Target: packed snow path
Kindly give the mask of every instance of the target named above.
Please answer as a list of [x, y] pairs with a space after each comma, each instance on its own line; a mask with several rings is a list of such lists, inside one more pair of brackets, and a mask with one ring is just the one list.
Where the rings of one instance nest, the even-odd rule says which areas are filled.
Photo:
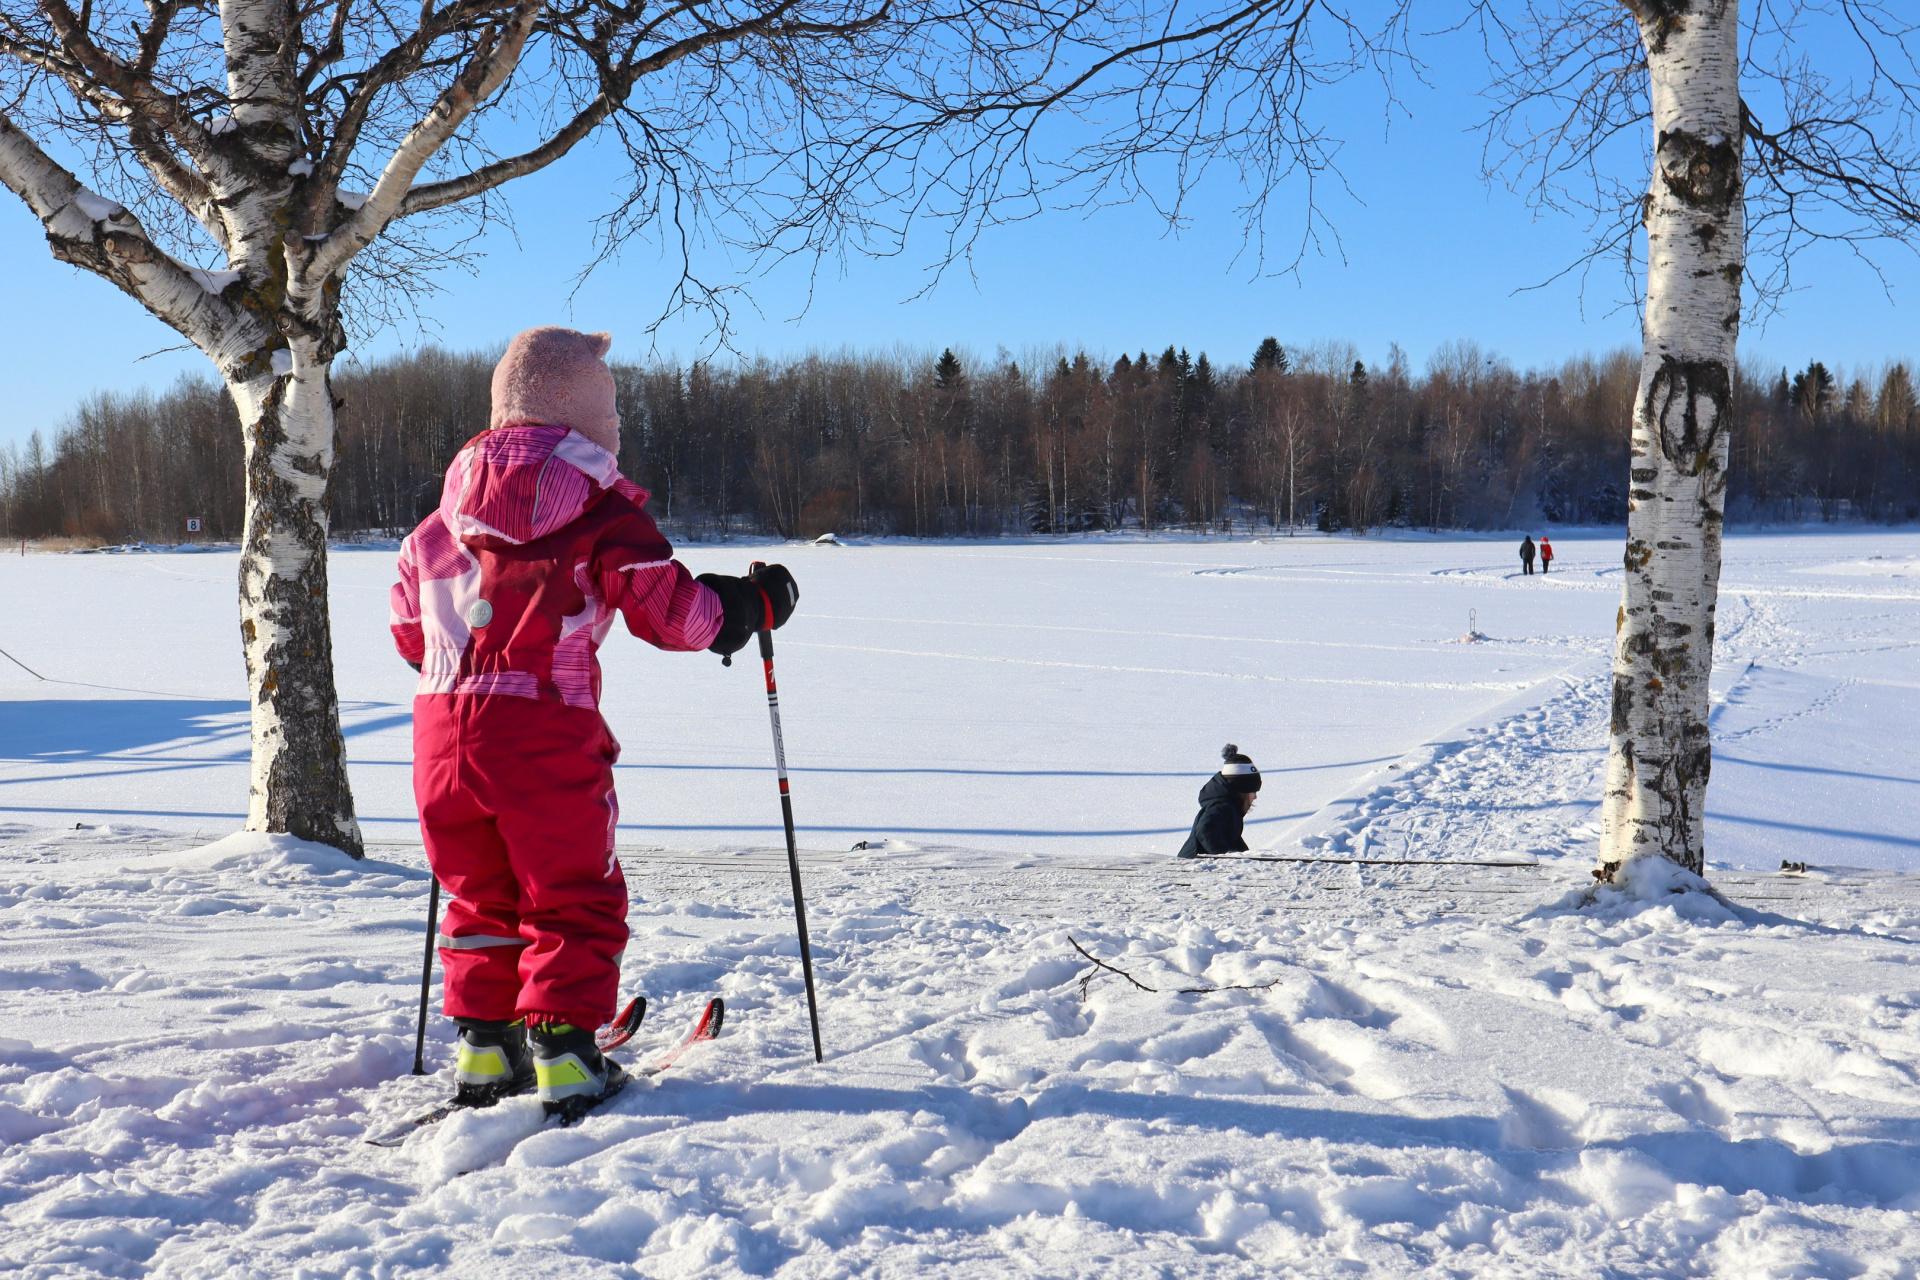
[[[1563, 907], [1591, 852], [1617, 540], [1563, 541], [1553, 576], [1516, 579], [1505, 542], [1179, 543], [794, 551], [813, 617], [781, 635], [782, 672], [830, 1061], [812, 1065], [757, 691], [707, 660], [637, 656], [611, 673], [629, 804], [622, 851], [635, 899], [626, 973], [655, 1002], [642, 1047], [663, 1045], [710, 992], [729, 1000], [726, 1035], [575, 1130], [538, 1133], [526, 1103], [451, 1120], [394, 1152], [361, 1143], [366, 1128], [438, 1097], [446, 1083], [408, 1077], [426, 881], [404, 814], [405, 682], [376, 642], [387, 555], [336, 558], [356, 783], [383, 840], [367, 865], [287, 842], [202, 843], [232, 826], [245, 789], [229, 568], [218, 556], [0, 560], [0, 646], [50, 678], [0, 677], [0, 1272], [33, 1276], [565, 1274], [571, 1276], [1914, 1275], [1920, 1190], [1920, 837], [1917, 539], [1879, 533], [1735, 538], [1723, 610], [1711, 854], [1732, 903], [1599, 915]], [[1373, 862], [1171, 862], [1199, 783], [1228, 735], [1267, 769], [1254, 842], [1272, 854]], [[62, 629], [62, 601], [89, 589], [117, 603], [126, 628]], [[1751, 871], [1786, 856], [1815, 864], [1804, 878]], [[1403, 859], [1535, 866], [1393, 865]]]

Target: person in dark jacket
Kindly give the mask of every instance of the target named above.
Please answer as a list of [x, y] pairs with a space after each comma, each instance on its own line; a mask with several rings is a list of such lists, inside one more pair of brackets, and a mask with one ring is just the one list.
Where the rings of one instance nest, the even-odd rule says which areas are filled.
[[1252, 761], [1230, 742], [1222, 750], [1223, 764], [1199, 792], [1200, 809], [1189, 837], [1177, 856], [1182, 858], [1247, 851], [1248, 847], [1243, 838], [1244, 819], [1261, 787], [1261, 776]]
[[1536, 551], [1535, 544], [1529, 534], [1523, 538], [1519, 551], [1524, 576], [1533, 574]]

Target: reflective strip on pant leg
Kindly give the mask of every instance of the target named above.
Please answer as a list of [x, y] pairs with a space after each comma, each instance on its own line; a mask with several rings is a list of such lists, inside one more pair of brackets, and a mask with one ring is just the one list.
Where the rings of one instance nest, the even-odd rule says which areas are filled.
[[510, 937], [494, 935], [467, 935], [453, 938], [443, 934], [438, 936], [437, 942], [439, 947], [454, 950], [468, 950], [507, 946], [518, 946], [525, 945], [525, 940], [519, 937]]

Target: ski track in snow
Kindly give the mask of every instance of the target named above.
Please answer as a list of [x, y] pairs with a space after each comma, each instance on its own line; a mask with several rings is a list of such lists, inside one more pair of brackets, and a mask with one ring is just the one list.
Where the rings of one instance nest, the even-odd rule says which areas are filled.
[[[1915, 786], [1914, 750], [1892, 728], [1913, 704], [1910, 603], [1728, 587], [1721, 611], [1713, 852], [1760, 864], [1783, 838], [1817, 865], [1804, 877], [1717, 868], [1712, 879], [1732, 904], [1578, 912], [1566, 901], [1590, 862], [1609, 684], [1599, 643], [1502, 617], [1509, 639], [1457, 648], [1462, 674], [1530, 657], [1538, 664], [1452, 704], [1459, 723], [1414, 735], [1383, 724], [1374, 753], [1310, 813], [1253, 839], [1280, 856], [1533, 862], [1518, 868], [1168, 859], [1162, 852], [979, 849], [886, 840], [867, 852], [805, 854], [828, 1062], [811, 1063], [782, 852], [622, 845], [634, 901], [626, 973], [654, 1001], [634, 1061], [674, 1041], [707, 993], [729, 1001], [724, 1035], [572, 1130], [542, 1131], [529, 1101], [452, 1118], [393, 1152], [363, 1144], [366, 1129], [439, 1098], [447, 1084], [408, 1073], [426, 888], [417, 847], [376, 844], [366, 865], [291, 841], [242, 836], [205, 849], [181, 830], [0, 819], [0, 1272], [24, 1277], [265, 1275], [872, 1276], [1914, 1276], [1920, 1192], [1920, 881], [1900, 870], [1848, 870], [1822, 849], [1894, 847]], [[1247, 548], [1196, 546], [1150, 563], [1223, 592], [1259, 588], [1262, 573], [1194, 574]], [[1013, 693], [973, 714], [1053, 724]], [[1193, 674], [1217, 636], [1212, 623], [1155, 629], [1194, 642]], [[918, 601], [860, 625], [919, 628]], [[963, 547], [925, 554], [969, 566], [997, 553]], [[1888, 835], [1842, 808], [1889, 806]], [[981, 794], [984, 824], [1028, 824]], [[919, 634], [884, 629], [879, 647], [914, 651]], [[429, 1061], [449, 1061], [448, 1027], [434, 1021]], [[1088, 966], [1075, 942], [1150, 988]], [[1575, 592], [1617, 592], [1597, 568]], [[1413, 566], [1396, 583], [1448, 580]], [[1048, 626], [979, 619], [975, 630]]]
[[1544, 683], [1561, 689], [1533, 707], [1505, 713], [1434, 741], [1369, 778], [1355, 794], [1336, 800], [1304, 823], [1298, 846], [1319, 856], [1384, 859], [1534, 860], [1576, 853], [1597, 836], [1598, 797], [1611, 683], [1605, 666], [1587, 662], [1578, 680], [1563, 673]]

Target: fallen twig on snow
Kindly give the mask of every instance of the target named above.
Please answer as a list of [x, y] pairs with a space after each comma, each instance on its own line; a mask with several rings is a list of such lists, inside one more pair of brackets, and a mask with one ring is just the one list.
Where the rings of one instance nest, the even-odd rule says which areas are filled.
[[[1096, 967], [1079, 978], [1081, 1001], [1088, 999], [1090, 985], [1101, 969], [1122, 977], [1139, 990], [1158, 994], [1161, 989], [1144, 983], [1130, 973], [1096, 957], [1069, 934], [1069, 941], [1076, 951]], [[1179, 988], [1173, 994], [1208, 994], [1226, 991], [1247, 990], [1267, 990], [1279, 985], [1285, 978], [1278, 978], [1264, 983], [1213, 985]]]
[[1124, 978], [1138, 989], [1149, 992], [1156, 992], [1160, 989], [1143, 983], [1128, 973], [1098, 958], [1088, 951], [1074, 938], [1070, 935], [1069, 940], [1073, 947], [1096, 967], [1085, 974], [1080, 980], [1080, 989], [1082, 1003], [1087, 999], [1091, 982], [1097, 975], [1098, 970], [1105, 970], [1116, 974]]

